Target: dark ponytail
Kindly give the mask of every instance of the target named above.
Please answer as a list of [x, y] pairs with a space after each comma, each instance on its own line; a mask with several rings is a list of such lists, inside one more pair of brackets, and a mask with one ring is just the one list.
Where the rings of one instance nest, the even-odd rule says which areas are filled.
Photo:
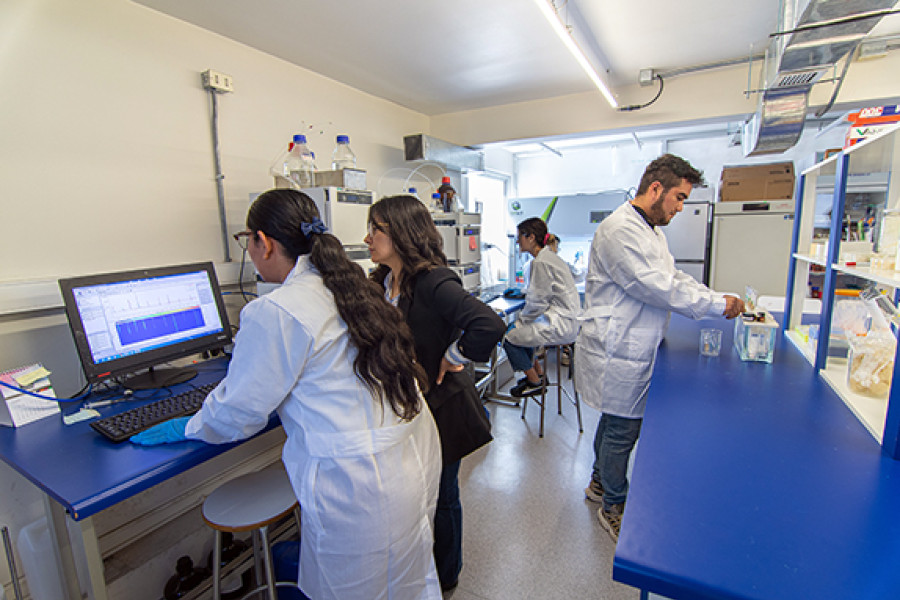
[[247, 226], [252, 232], [262, 231], [280, 243], [290, 258], [295, 259], [301, 255], [309, 254], [311, 263], [322, 276], [324, 284], [332, 293], [338, 312], [347, 326], [351, 340], [358, 352], [353, 364], [356, 375], [377, 395], [388, 401], [395, 415], [410, 421], [420, 410], [418, 389], [427, 392], [427, 378], [423, 369], [416, 361], [412, 335], [400, 312], [385, 300], [383, 288], [368, 279], [362, 268], [348, 258], [339, 240], [333, 235], [316, 231], [319, 227], [312, 227], [308, 235], [302, 232], [303, 223], [308, 226], [320, 217], [316, 205], [306, 194], [292, 189], [274, 189], [261, 194], [248, 211]]

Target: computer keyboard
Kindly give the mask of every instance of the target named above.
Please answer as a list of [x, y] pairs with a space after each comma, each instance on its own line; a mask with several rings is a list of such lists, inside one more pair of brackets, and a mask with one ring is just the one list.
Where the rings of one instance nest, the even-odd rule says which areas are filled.
[[187, 391], [183, 393], [158, 400], [91, 423], [92, 428], [113, 442], [122, 442], [134, 435], [164, 421], [177, 417], [191, 415], [199, 410], [206, 396], [218, 385], [217, 381]]

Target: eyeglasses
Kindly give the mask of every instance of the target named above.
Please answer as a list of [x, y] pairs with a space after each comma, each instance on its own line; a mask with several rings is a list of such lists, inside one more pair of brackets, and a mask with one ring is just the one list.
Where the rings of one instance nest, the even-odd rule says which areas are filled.
[[242, 250], [247, 251], [250, 238], [253, 234], [253, 232], [249, 230], [245, 230], [233, 234], [233, 237], [238, 244]]
[[375, 233], [379, 231], [386, 233], [386, 229], [389, 227], [388, 223], [380, 222], [373, 222], [368, 223], [368, 233], [370, 237], [374, 237]]

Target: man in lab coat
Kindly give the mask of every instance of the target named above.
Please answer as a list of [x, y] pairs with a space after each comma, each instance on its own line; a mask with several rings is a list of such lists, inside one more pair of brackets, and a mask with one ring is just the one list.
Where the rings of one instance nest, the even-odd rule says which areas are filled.
[[639, 436], [649, 385], [658, 347], [664, 337], [671, 311], [696, 319], [719, 316], [734, 318], [745, 309], [740, 298], [716, 293], [676, 268], [662, 229], [682, 208], [693, 187], [702, 183], [702, 174], [682, 158], [667, 153], [651, 162], [642, 176], [635, 199], [622, 205], [599, 225], [592, 240], [585, 291], [585, 310], [581, 329], [576, 342], [576, 370], [578, 381], [586, 382], [578, 388], [585, 402], [602, 412], [594, 440], [595, 459], [591, 482], [585, 490], [587, 499], [603, 503], [597, 513], [601, 524], [617, 541], [628, 489], [626, 470], [629, 456]]

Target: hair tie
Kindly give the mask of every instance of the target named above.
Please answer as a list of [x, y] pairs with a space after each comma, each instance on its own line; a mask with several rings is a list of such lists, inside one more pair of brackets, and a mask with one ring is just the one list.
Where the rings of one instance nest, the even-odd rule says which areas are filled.
[[550, 237], [550, 233], [545, 234], [543, 244], [545, 246], [546, 246]]
[[302, 232], [307, 238], [312, 234], [321, 234], [327, 232], [327, 228], [319, 217], [314, 217], [310, 223], [302, 222], [300, 226]]

